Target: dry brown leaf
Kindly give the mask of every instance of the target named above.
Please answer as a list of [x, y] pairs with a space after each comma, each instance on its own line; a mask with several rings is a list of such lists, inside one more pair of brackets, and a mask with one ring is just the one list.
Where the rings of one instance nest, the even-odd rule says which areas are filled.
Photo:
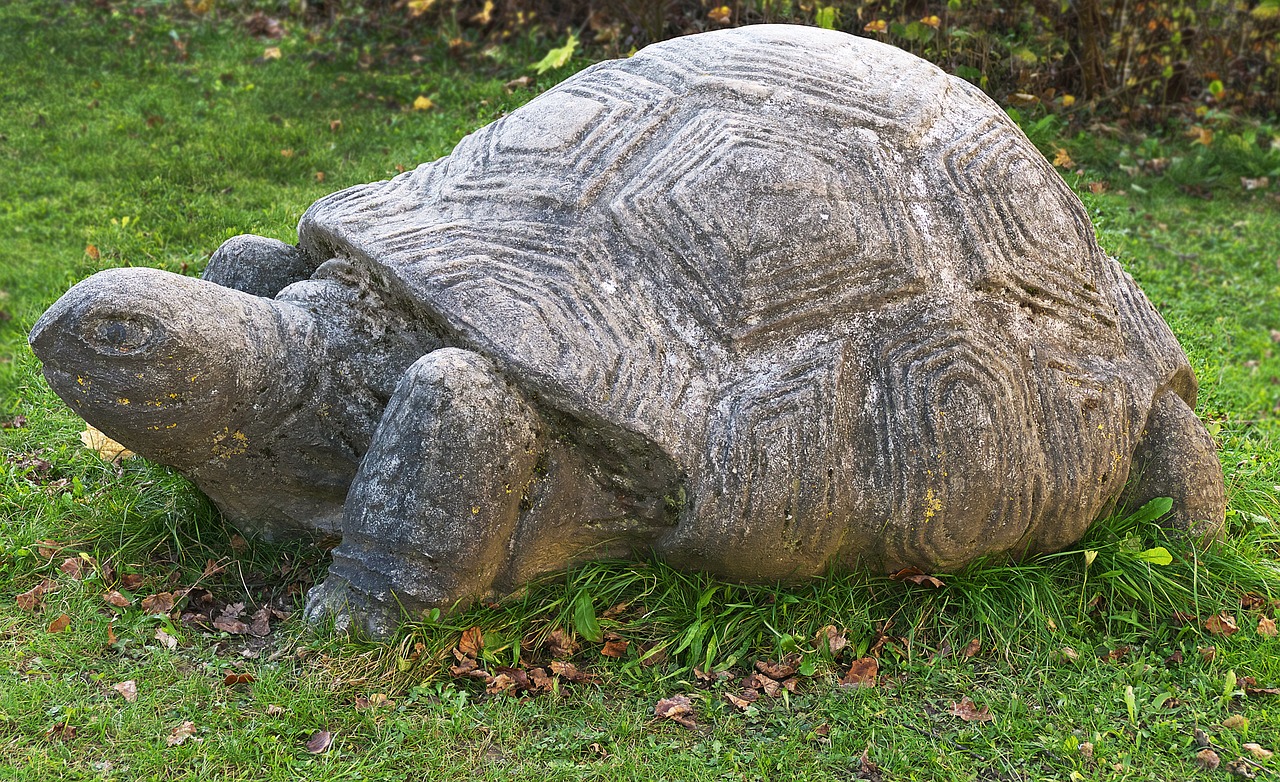
[[621, 658], [625, 656], [630, 642], [617, 637], [606, 640], [601, 650], [601, 655], [613, 658]]
[[1199, 751], [1195, 758], [1196, 764], [1205, 770], [1210, 771], [1216, 770], [1220, 764], [1220, 758], [1216, 752], [1208, 747]]
[[1256, 743], [1250, 742], [1242, 745], [1242, 749], [1250, 753], [1255, 759], [1262, 760], [1266, 760], [1273, 756], [1273, 752]]
[[597, 680], [594, 675], [580, 671], [571, 663], [558, 661], [552, 661], [549, 666], [553, 674], [559, 676], [567, 681], [575, 683], [582, 682], [593, 682]]
[[828, 625], [819, 630], [815, 638], [815, 645], [821, 649], [825, 647], [828, 652], [834, 656], [844, 649], [849, 644], [843, 631], [838, 630], [834, 625]]
[[902, 581], [916, 585], [927, 586], [934, 588], [941, 588], [945, 586], [944, 582], [933, 576], [925, 574], [918, 568], [912, 567], [907, 567], [889, 575], [890, 579], [896, 581]]
[[286, 711], [285, 707], [275, 704], [270, 704], [265, 708], [265, 713], [269, 716], [282, 716]]
[[135, 456], [134, 452], [109, 437], [94, 427], [90, 425], [80, 435], [80, 439], [85, 446], [96, 453], [103, 461], [117, 462]]
[[949, 712], [952, 716], [957, 717], [966, 722], [984, 722], [991, 721], [993, 718], [987, 707], [978, 708], [974, 702], [966, 695], [957, 703], [953, 703]]
[[89, 564], [85, 559], [78, 556], [65, 558], [59, 568], [61, 572], [77, 580], [82, 580]]
[[174, 607], [175, 599], [173, 594], [169, 592], [162, 592], [143, 598], [141, 605], [142, 611], [148, 615], [166, 615], [172, 611]]
[[113, 590], [103, 595], [103, 600], [109, 604], [118, 607], [126, 607], [131, 604], [131, 600], [118, 591]]
[[121, 682], [112, 686], [112, 689], [119, 693], [127, 702], [132, 703], [137, 701], [138, 695], [138, 690], [136, 681], [132, 680]]
[[693, 729], [697, 726], [692, 704], [689, 698], [684, 695], [677, 695], [661, 700], [654, 706], [654, 716], [660, 719], [670, 719], [687, 728]]
[[47, 729], [45, 733], [46, 739], [51, 740], [60, 740], [66, 742], [72, 741], [76, 737], [77, 729], [75, 726], [69, 724], [64, 721], [56, 724]]
[[28, 611], [34, 611], [42, 605], [44, 595], [56, 588], [56, 583], [49, 579], [44, 579], [41, 583], [26, 592], [19, 594], [16, 598], [16, 603], [21, 610]]
[[753, 690], [745, 690], [744, 694], [750, 692], [752, 697], [748, 698], [730, 693], [725, 693], [724, 696], [726, 700], [738, 709], [744, 711], [752, 705], [759, 697], [757, 693]]
[[484, 641], [481, 629], [477, 626], [473, 626], [463, 631], [457, 648], [466, 656], [474, 658], [478, 656], [483, 648]]
[[577, 645], [570, 633], [558, 627], [551, 630], [546, 639], [546, 647], [549, 654], [554, 658], [565, 658], [573, 656], [577, 650]]
[[765, 676], [778, 681], [791, 677], [797, 673], [801, 659], [801, 655], [797, 653], [791, 653], [777, 664], [760, 660], [755, 663], [755, 669]]
[[1240, 731], [1246, 729], [1249, 722], [1247, 718], [1240, 714], [1232, 714], [1225, 719], [1221, 724], [1223, 728]]
[[135, 591], [144, 582], [144, 576], [140, 574], [122, 574], [120, 577], [120, 586], [129, 591]]
[[1256, 631], [1258, 635], [1265, 637], [1276, 637], [1278, 633], [1276, 623], [1274, 620], [1263, 615], [1259, 617]]
[[166, 739], [166, 744], [171, 747], [181, 745], [194, 736], [196, 732], [196, 727], [194, 722], [190, 721], [185, 721], [170, 731], [170, 735]]
[[332, 735], [329, 731], [323, 730], [316, 730], [308, 740], [305, 745], [306, 750], [312, 754], [320, 754], [329, 749], [332, 743]]
[[1215, 646], [1208, 646], [1206, 647], [1198, 647], [1197, 650], [1203, 661], [1208, 662], [1212, 662], [1216, 659], [1217, 651]]
[[980, 652], [981, 648], [981, 642], [979, 636], [972, 639], [960, 653], [963, 658], [972, 658]]
[[548, 692], [554, 689], [555, 683], [553, 678], [549, 676], [544, 668], [540, 667], [536, 667], [529, 671], [530, 687], [531, 691], [538, 692]]
[[154, 635], [154, 639], [160, 642], [166, 649], [173, 650], [177, 648], [178, 644], [177, 639], [166, 632], [162, 629], [157, 629]]
[[249, 633], [257, 637], [266, 637], [270, 632], [270, 622], [271, 612], [269, 608], [263, 607], [253, 614], [249, 627]]
[[1074, 167], [1074, 162], [1066, 150], [1062, 148], [1058, 148], [1055, 153], [1053, 164], [1054, 166], [1066, 169], [1070, 169]]
[[244, 603], [234, 603], [224, 607], [218, 616], [213, 621], [214, 628], [230, 634], [242, 635], [250, 633], [250, 626], [238, 618], [244, 611]]
[[1239, 628], [1236, 624], [1234, 616], [1224, 611], [1209, 618], [1205, 623], [1205, 628], [1209, 633], [1214, 635], [1229, 636], [1237, 632]]
[[64, 631], [71, 625], [71, 620], [69, 616], [64, 613], [52, 621], [47, 630], [48, 633], [59, 633]]
[[1105, 662], [1117, 662], [1124, 658], [1129, 652], [1131, 647], [1127, 646], [1120, 646], [1101, 656], [1101, 660]]
[[252, 683], [256, 681], [256, 677], [251, 673], [246, 672], [238, 673], [233, 672], [225, 675], [223, 682], [225, 686], [232, 686]]
[[863, 657], [853, 662], [848, 671], [840, 682], [840, 687], [852, 688], [875, 687], [878, 674], [878, 660], [873, 657]]
[[504, 673], [499, 673], [490, 680], [486, 688], [486, 692], [490, 694], [500, 694], [505, 692], [514, 688], [516, 683], [514, 679], [510, 674]]
[[109, 623], [107, 627], [107, 643], [109, 647], [117, 643], [117, 638], [114, 629], [113, 625]]

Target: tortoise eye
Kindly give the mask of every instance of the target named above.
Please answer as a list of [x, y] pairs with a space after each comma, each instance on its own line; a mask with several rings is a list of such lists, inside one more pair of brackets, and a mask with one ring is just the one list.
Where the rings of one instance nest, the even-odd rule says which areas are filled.
[[87, 343], [96, 351], [104, 355], [115, 356], [135, 354], [143, 351], [163, 337], [163, 329], [152, 319], [135, 315], [118, 315], [98, 318], [87, 324], [85, 336]]

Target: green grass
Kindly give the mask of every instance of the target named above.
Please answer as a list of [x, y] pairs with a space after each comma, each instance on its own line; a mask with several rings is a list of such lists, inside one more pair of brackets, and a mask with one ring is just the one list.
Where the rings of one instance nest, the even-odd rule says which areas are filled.
[[[543, 54], [526, 41], [457, 63], [439, 47], [380, 70], [360, 68], [361, 48], [294, 32], [282, 42], [253, 40], [230, 19], [195, 23], [17, 1], [0, 8], [0, 311], [0, 422], [23, 416], [26, 426], [0, 429], [0, 779], [584, 779], [856, 779], [864, 750], [890, 779], [1182, 779], [1197, 775], [1193, 730], [1207, 730], [1227, 762], [1250, 740], [1280, 750], [1280, 699], [1238, 693], [1251, 675], [1259, 688], [1280, 685], [1277, 643], [1254, 630], [1273, 605], [1241, 609], [1242, 591], [1280, 599], [1275, 557], [1280, 513], [1280, 359], [1270, 330], [1280, 328], [1280, 159], [1268, 145], [1275, 127], [1219, 117], [1219, 137], [1254, 141], [1201, 149], [1180, 138], [1125, 142], [1028, 123], [1043, 150], [1065, 145], [1085, 172], [1067, 177], [1083, 194], [1105, 245], [1134, 274], [1187, 349], [1203, 387], [1199, 407], [1221, 447], [1230, 493], [1227, 541], [1200, 553], [1141, 519], [1111, 518], [1071, 551], [1016, 565], [989, 563], [949, 576], [938, 590], [857, 574], [838, 574], [798, 588], [729, 585], [650, 563], [592, 565], [536, 585], [500, 605], [408, 628], [388, 645], [362, 644], [310, 631], [296, 620], [277, 621], [266, 640], [249, 640], [142, 613], [142, 597], [199, 583], [217, 601], [297, 607], [298, 592], [324, 571], [323, 556], [305, 548], [245, 543], [183, 479], [138, 459], [106, 464], [79, 443], [81, 424], [44, 385], [24, 337], [36, 317], [71, 284], [102, 267], [135, 263], [195, 274], [222, 239], [245, 231], [291, 240], [300, 213], [317, 197], [447, 153], [462, 135], [532, 95], [502, 87]], [[545, 638], [556, 627], [593, 635], [594, 624], [631, 642], [622, 659], [604, 658], [599, 643], [584, 641], [573, 661], [600, 678], [527, 699], [486, 695], [483, 686], [447, 673], [461, 630], [474, 625], [485, 631], [484, 666], [546, 663]], [[692, 669], [736, 667], [800, 652], [815, 673], [796, 693], [740, 712], [723, 699], [727, 684], [704, 690]], [[875, 646], [882, 634], [880, 687], [851, 690], [835, 686], [849, 660]], [[690, 695], [699, 727], [691, 730], [651, 717], [659, 697]], [[1242, 629], [1226, 638], [1176, 621], [1175, 610], [1206, 618], [1225, 609]], [[812, 641], [825, 624], [845, 630], [850, 646], [833, 659]], [[15, 598], [48, 578], [57, 585], [37, 613], [22, 611]], [[947, 712], [964, 695], [990, 710], [991, 722], [963, 722]], [[63, 559], [84, 552], [96, 562], [80, 581], [58, 571]], [[118, 609], [100, 598], [128, 575], [141, 578]], [[1164, 177], [1121, 169], [1154, 158], [1174, 159]], [[309, 754], [304, 742], [321, 728], [335, 736], [329, 752]], [[196, 724], [195, 737], [173, 747], [165, 739], [186, 720]], [[1238, 176], [1274, 178], [1268, 191], [1242, 191]], [[382, 693], [394, 703], [360, 710], [356, 699]], [[642, 665], [643, 650], [666, 649], [668, 663]], [[132, 680], [138, 700], [129, 704], [111, 686]], [[252, 673], [252, 684], [224, 685], [228, 672]], [[1169, 565], [1152, 564], [1143, 551], [1168, 549]], [[408, 110], [419, 94], [436, 102], [431, 112]], [[1221, 727], [1235, 713], [1248, 718], [1248, 728]], [[64, 613], [71, 625], [59, 634], [46, 629]], [[172, 650], [155, 638], [159, 629], [180, 641]], [[976, 637], [982, 649], [970, 658], [960, 652]], [[282, 57], [262, 60], [264, 48], [277, 45]], [[223, 572], [201, 575], [211, 559]]]

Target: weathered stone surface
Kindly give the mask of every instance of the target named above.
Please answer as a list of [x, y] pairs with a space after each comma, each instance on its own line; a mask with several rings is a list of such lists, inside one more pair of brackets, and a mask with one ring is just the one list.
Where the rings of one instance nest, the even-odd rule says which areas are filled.
[[1192, 412], [1197, 384], [1175, 338], [1130, 278], [1099, 249], [1083, 207], [1009, 118], [975, 88], [902, 51], [868, 40], [810, 28], [760, 26], [680, 38], [589, 69], [462, 141], [451, 155], [390, 180], [352, 188], [317, 201], [300, 221], [298, 248], [238, 236], [210, 264], [216, 284], [143, 269], [108, 270], [74, 287], [38, 322], [31, 339], [53, 388], [88, 420], [119, 441], [192, 477], [242, 529], [277, 535], [300, 529], [344, 534], [328, 580], [310, 595], [308, 613], [385, 634], [409, 612], [499, 593], [577, 560], [654, 551], [674, 564], [746, 580], [801, 579], [832, 564], [950, 569], [981, 555], [1053, 551], [1074, 541], [1117, 502], [1173, 496], [1175, 524], [1213, 535], [1223, 523], [1222, 475], [1210, 439]]

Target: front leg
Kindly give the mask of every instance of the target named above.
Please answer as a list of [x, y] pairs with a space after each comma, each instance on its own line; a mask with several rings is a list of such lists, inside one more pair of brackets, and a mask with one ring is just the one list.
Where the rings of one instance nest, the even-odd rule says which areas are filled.
[[305, 615], [313, 622], [332, 615], [340, 629], [358, 629], [380, 638], [393, 632], [405, 612], [412, 616], [431, 608], [449, 608], [488, 594], [499, 572], [507, 562], [525, 487], [530, 481], [541, 450], [540, 420], [519, 392], [481, 355], [448, 347], [428, 354], [410, 367], [398, 385], [362, 461], [344, 506], [343, 541], [334, 551], [328, 578], [309, 593]]

